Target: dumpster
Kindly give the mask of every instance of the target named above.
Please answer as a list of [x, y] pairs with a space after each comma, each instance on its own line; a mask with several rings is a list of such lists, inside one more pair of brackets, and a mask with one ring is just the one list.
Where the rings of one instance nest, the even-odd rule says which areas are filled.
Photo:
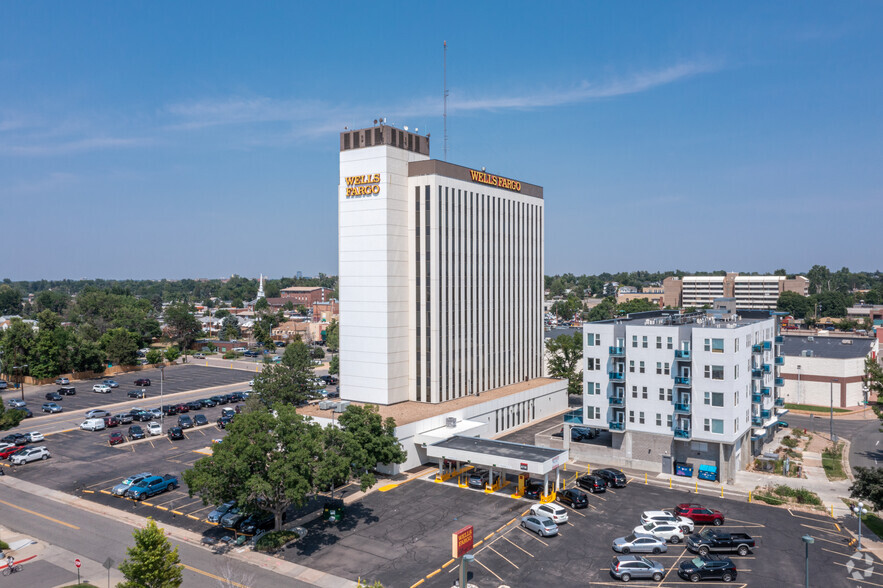
[[717, 480], [717, 467], [712, 465], [699, 465], [697, 477], [702, 480], [715, 481]]
[[675, 475], [679, 476], [688, 477], [693, 477], [693, 467], [691, 464], [684, 462], [675, 462]]

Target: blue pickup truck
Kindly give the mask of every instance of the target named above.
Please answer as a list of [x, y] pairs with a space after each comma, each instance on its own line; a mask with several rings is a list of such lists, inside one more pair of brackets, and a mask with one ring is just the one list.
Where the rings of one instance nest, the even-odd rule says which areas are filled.
[[178, 480], [176, 476], [170, 475], [152, 476], [145, 478], [136, 484], [133, 484], [126, 492], [125, 496], [137, 500], [142, 500], [169, 490], [174, 490], [178, 485]]

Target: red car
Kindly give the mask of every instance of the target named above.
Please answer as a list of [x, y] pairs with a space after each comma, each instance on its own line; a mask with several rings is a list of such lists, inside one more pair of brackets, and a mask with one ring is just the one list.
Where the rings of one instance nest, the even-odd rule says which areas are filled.
[[109, 438], [109, 442], [110, 446], [121, 444], [125, 442], [125, 438], [122, 433], [117, 431], [110, 434]]
[[149, 378], [140, 378], [135, 380], [134, 384], [137, 386], [150, 386], [151, 382]]
[[684, 517], [689, 518], [695, 522], [693, 523], [711, 524], [718, 526], [723, 524], [725, 520], [724, 514], [715, 509], [708, 508], [698, 504], [692, 503], [681, 503], [675, 509], [675, 514]]
[[106, 427], [109, 428], [119, 426], [119, 420], [116, 418], [111, 416], [107, 416], [103, 418]]
[[0, 459], [7, 459], [13, 454], [24, 449], [23, 447], [13, 445], [0, 450]]
[[175, 405], [175, 408], [179, 414], [184, 413], [188, 413], [190, 409], [188, 405], [183, 403]]

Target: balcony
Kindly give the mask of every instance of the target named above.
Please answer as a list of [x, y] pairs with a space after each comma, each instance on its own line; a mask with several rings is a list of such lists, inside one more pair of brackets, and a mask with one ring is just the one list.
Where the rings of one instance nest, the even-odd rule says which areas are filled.
[[755, 426], [762, 426], [763, 424], [763, 419], [759, 416], [756, 416], [752, 417], [752, 425]]
[[608, 423], [610, 431], [623, 431], [624, 429], [624, 422], [620, 421], [609, 421]]
[[753, 346], [752, 344], [752, 352], [755, 353], [762, 353], [763, 349], [762, 345], [758, 344], [754, 344]]
[[763, 419], [767, 419], [771, 417], [771, 410], [767, 409], [763, 409], [762, 411], [761, 409], [761, 418]]
[[763, 373], [761, 369], [756, 369], [756, 368], [751, 370], [751, 372], [752, 378], [757, 379], [762, 379], [763, 375]]
[[785, 399], [783, 398], [776, 398], [774, 402], [776, 407], [784, 407], [785, 403]]
[[620, 382], [624, 381], [624, 376], [623, 372], [609, 372], [608, 375], [610, 380], [616, 382]]
[[625, 355], [623, 347], [615, 346], [609, 346], [609, 355], [615, 357], [621, 357]]
[[784, 387], [784, 379], [782, 378], [777, 377], [776, 379], [775, 377], [774, 383], [775, 387]]
[[683, 361], [690, 361], [691, 357], [691, 353], [690, 350], [675, 350], [675, 359]]
[[775, 336], [775, 343], [778, 344], [783, 344], [784, 342], [784, 336], [780, 335], [776, 335], [778, 336]]
[[564, 415], [564, 423], [582, 425], [584, 424], [583, 417], [583, 408], [573, 410], [569, 411]]
[[772, 366], [769, 364], [764, 363], [763, 365], [762, 363], [762, 369], [763, 373], [768, 374], [772, 372]]
[[611, 396], [609, 399], [609, 404], [615, 406], [623, 406], [624, 404], [624, 398], [621, 396]]
[[774, 360], [775, 365], [779, 366], [783, 366], [784, 364], [784, 357], [780, 356], [776, 356]]
[[764, 350], [770, 350], [772, 347], [772, 342], [770, 341], [764, 341], [762, 345]]
[[689, 440], [691, 436], [691, 431], [688, 429], [684, 429], [680, 428], [674, 430], [674, 435], [675, 439], [682, 439]]
[[683, 377], [679, 376], [674, 378], [674, 382], [676, 386], [680, 386], [689, 387], [691, 386], [690, 377]]
[[674, 408], [675, 412], [690, 413], [691, 409], [691, 405], [688, 403], [675, 403]]
[[762, 402], [762, 398], [761, 394], [754, 393], [756, 394], [752, 394], [752, 402], [755, 403], [760, 403]]
[[761, 394], [763, 394], [765, 396], [770, 396], [771, 394], [771, 389], [768, 387], [762, 387], [761, 390]]

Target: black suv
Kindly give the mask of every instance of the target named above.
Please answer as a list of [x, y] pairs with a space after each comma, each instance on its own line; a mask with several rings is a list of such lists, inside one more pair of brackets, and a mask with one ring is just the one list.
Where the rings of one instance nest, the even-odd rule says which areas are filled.
[[127, 393], [127, 397], [132, 398], [145, 398], [145, 392], [142, 388], [141, 390], [131, 390]]
[[76, 395], [76, 388], [73, 386], [62, 386], [56, 391], [61, 395]]
[[217, 402], [210, 398], [199, 399], [200, 404], [205, 408], [208, 408], [217, 406]]
[[162, 413], [167, 416], [173, 416], [178, 414], [178, 412], [175, 406], [169, 405], [163, 405], [161, 408]]
[[619, 488], [627, 486], [627, 478], [621, 471], [614, 469], [606, 468], [608, 469], [603, 469], [595, 470], [595, 475], [602, 478], [609, 487]]
[[577, 482], [578, 486], [587, 490], [592, 493], [601, 492], [606, 492], [607, 483], [600, 476], [589, 474], [578, 477]]
[[187, 415], [180, 415], [177, 420], [179, 427], [184, 428], [193, 428], [193, 422], [191, 418]]
[[216, 395], [209, 398], [214, 402], [219, 405], [227, 404], [229, 401], [225, 395]]
[[713, 579], [717, 579], [727, 582], [735, 580], [737, 576], [737, 571], [735, 566], [730, 558], [712, 555], [702, 557], [696, 557], [681, 563], [678, 570], [678, 575], [682, 578], [694, 582], [701, 580]]
[[55, 392], [49, 392], [45, 394], [45, 396], [46, 400], [58, 402], [63, 400], [63, 398], [59, 393]]
[[222, 429], [226, 429], [226, 426], [232, 421], [232, 417], [223, 416], [219, 418], [218, 418], [216, 422], [218, 428]]
[[128, 430], [128, 435], [131, 440], [141, 439], [145, 438], [145, 434], [141, 426], [137, 425], [131, 425]]
[[168, 430], [167, 434], [170, 440], [179, 440], [184, 439], [184, 435], [182, 427], [172, 427]]
[[525, 486], [523, 497], [528, 499], [539, 500], [543, 492], [544, 487], [542, 483], [532, 480]]
[[187, 407], [188, 405], [189, 410], [194, 411], [202, 410], [203, 406], [199, 401], [191, 401], [186, 403]]
[[588, 508], [588, 498], [583, 491], [576, 489], [567, 489], [556, 493], [557, 501], [567, 505], [574, 509]]

